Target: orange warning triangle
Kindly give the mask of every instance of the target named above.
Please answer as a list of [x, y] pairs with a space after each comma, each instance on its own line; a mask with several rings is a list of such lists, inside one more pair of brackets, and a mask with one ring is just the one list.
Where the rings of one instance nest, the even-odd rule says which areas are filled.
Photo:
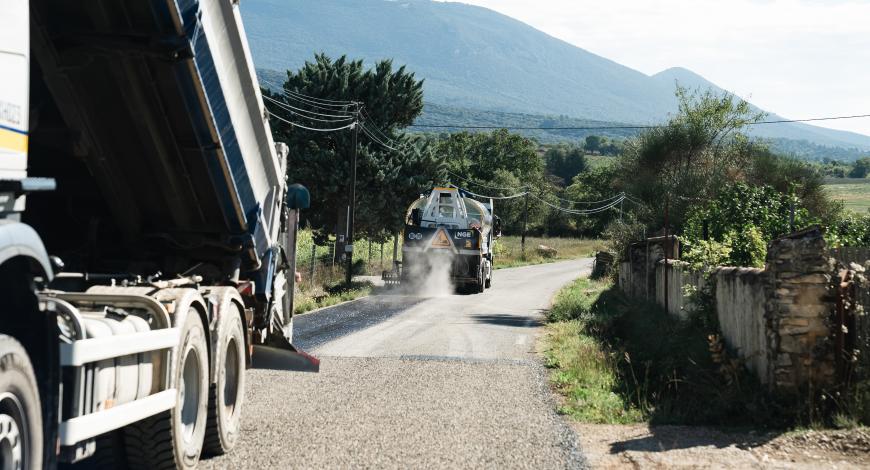
[[450, 248], [452, 245], [449, 238], [443, 229], [440, 229], [437, 233], [432, 242], [430, 246], [433, 248]]

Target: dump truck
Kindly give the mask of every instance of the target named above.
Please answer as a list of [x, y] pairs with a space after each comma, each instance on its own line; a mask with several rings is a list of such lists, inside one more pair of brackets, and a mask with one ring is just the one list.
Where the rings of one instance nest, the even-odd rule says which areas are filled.
[[273, 142], [236, 0], [140, 0], [118, 1], [62, 0], [6, 0], [0, 9], [0, 312], [0, 467], [18, 469], [52, 468], [59, 463], [90, 459], [108, 467], [153, 468], [194, 468], [203, 453], [218, 454], [230, 451], [239, 439], [246, 370], [260, 349], [292, 352], [292, 303], [298, 211], [309, 205], [306, 189], [286, 182], [287, 146]]
[[478, 201], [457, 187], [435, 187], [428, 196], [422, 195], [410, 205], [406, 213], [406, 223], [403, 234], [402, 260], [396, 264], [393, 271], [382, 274], [386, 283], [392, 284], [399, 283], [409, 285], [438, 281], [434, 278], [445, 273], [452, 284], [457, 288], [479, 293], [491, 286], [494, 258], [493, 250], [495, 239], [501, 235], [501, 220], [493, 214], [493, 203], [491, 199], [486, 202]]

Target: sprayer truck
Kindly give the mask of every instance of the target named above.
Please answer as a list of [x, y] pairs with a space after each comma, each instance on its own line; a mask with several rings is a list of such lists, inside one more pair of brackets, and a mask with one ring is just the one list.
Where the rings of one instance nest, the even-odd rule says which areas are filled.
[[0, 6], [0, 468], [37, 469], [87, 459], [107, 467], [156, 468], [194, 468], [203, 452], [218, 454], [230, 450], [239, 438], [246, 369], [259, 352], [291, 351], [296, 212], [309, 204], [306, 189], [286, 183], [287, 148], [273, 143], [236, 0], [8, 0]]
[[491, 286], [494, 257], [493, 253], [494, 241], [501, 233], [501, 223], [499, 218], [493, 215], [493, 201], [481, 202], [470, 197], [458, 188], [453, 187], [433, 188], [428, 197], [423, 195], [411, 204], [406, 214], [406, 224], [403, 236], [402, 261], [396, 264], [394, 271], [384, 273], [384, 282], [411, 285], [423, 282], [437, 282], [436, 278], [442, 273], [458, 288], [465, 288], [478, 293]]

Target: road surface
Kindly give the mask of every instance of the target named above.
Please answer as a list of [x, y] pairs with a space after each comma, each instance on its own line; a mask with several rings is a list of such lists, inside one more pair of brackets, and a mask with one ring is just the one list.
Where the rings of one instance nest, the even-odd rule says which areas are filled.
[[555, 404], [547, 386], [546, 373], [534, 349], [545, 312], [558, 288], [591, 269], [591, 260], [580, 260], [495, 271], [493, 287], [482, 294], [426, 298], [392, 295], [371, 297], [296, 318], [294, 334], [298, 345], [322, 359], [320, 373], [249, 370], [240, 443], [231, 454], [201, 461], [202, 468], [298, 468], [399, 467], [574, 468], [586, 466], [575, 434], [555, 411]]

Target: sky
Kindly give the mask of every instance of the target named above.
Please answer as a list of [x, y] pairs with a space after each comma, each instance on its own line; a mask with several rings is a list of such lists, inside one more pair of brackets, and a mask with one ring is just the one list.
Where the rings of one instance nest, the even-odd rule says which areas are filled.
[[[870, 0], [460, 0], [465, 3], [486, 7], [515, 18], [567, 42], [650, 75], [671, 67], [685, 67], [766, 110], [793, 119], [847, 115], [870, 114]], [[820, 126], [870, 134], [870, 118], [813, 123]]]

